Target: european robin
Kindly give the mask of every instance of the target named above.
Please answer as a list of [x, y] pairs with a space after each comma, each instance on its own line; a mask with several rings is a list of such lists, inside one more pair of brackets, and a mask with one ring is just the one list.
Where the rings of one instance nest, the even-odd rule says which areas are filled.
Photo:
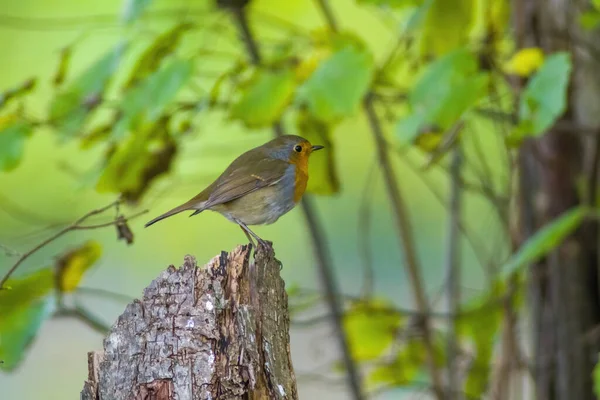
[[308, 159], [313, 152], [321, 149], [325, 146], [313, 145], [304, 138], [293, 135], [283, 135], [244, 153], [232, 162], [224, 172], [210, 185], [200, 193], [188, 201], [148, 222], [146, 228], [158, 221], [187, 210], [195, 210], [190, 216], [196, 215], [205, 210], [216, 211], [240, 226], [252, 244], [252, 236], [263, 246], [267, 246], [266, 242], [248, 228], [249, 225], [261, 225], [273, 223], [292, 209], [300, 200], [306, 189], [308, 178]]

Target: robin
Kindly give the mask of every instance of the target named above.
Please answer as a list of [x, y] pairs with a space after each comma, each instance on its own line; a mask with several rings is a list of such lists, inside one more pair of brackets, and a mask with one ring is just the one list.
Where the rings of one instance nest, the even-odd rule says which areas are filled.
[[303, 137], [292, 135], [283, 135], [246, 152], [233, 161], [225, 171], [210, 185], [200, 193], [185, 203], [149, 221], [145, 226], [147, 227], [163, 219], [187, 210], [195, 210], [190, 216], [196, 215], [205, 210], [216, 211], [240, 226], [251, 244], [254, 237], [262, 246], [268, 246], [266, 242], [253, 232], [248, 226], [257, 225], [272, 224], [289, 211], [299, 202], [306, 189], [308, 178], [308, 160], [313, 151], [321, 150], [325, 146], [313, 145]]

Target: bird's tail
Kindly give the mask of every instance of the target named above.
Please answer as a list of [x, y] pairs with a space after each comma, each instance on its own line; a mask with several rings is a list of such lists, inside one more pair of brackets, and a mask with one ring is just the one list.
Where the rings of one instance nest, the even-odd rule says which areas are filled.
[[[195, 209], [194, 204], [190, 204], [190, 202], [187, 202], [157, 217], [145, 224], [145, 228], [159, 221], [179, 213], [184, 211], [189, 210]], [[203, 210], [197, 210], [191, 215], [195, 215], [201, 212]]]

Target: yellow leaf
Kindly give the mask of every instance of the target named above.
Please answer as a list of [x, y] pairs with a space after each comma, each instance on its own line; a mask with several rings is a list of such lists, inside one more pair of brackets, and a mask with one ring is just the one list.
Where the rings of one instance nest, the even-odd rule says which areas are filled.
[[523, 77], [527, 77], [534, 73], [544, 62], [544, 52], [539, 48], [535, 47], [533, 48], [526, 48], [521, 50], [514, 54], [512, 58], [505, 64], [505, 72]]
[[443, 135], [444, 137], [444, 132], [438, 129], [433, 130], [429, 130], [421, 133], [415, 138], [415, 145], [425, 152], [430, 153], [437, 149], [442, 141]]
[[307, 56], [308, 57], [303, 58], [297, 66], [295, 70], [296, 78], [299, 82], [303, 82], [305, 80], [311, 75], [320, 63], [320, 62], [330, 56], [331, 52], [331, 48], [317, 48]]
[[59, 290], [63, 292], [71, 292], [77, 288], [81, 280], [84, 273], [101, 257], [102, 251], [101, 245], [95, 241], [88, 241], [82, 246], [63, 255], [57, 262], [57, 273]]
[[377, 359], [392, 343], [403, 320], [402, 316], [385, 300], [374, 299], [368, 302], [358, 302], [352, 306], [344, 316], [344, 328], [347, 333], [349, 343], [354, 359], [358, 361], [365, 361]]
[[455, 49], [467, 43], [469, 35], [475, 21], [475, 0], [433, 0], [427, 11], [421, 45], [422, 50], [425, 54], [430, 53], [439, 56]]

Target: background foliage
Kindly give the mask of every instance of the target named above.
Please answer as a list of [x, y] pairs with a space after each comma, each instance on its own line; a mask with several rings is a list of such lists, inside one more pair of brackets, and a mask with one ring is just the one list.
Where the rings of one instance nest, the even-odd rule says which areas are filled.
[[[507, 313], [506, 299], [517, 314], [523, 307], [523, 267], [552, 251], [593, 212], [587, 207], [576, 208], [548, 223], [518, 249], [511, 247], [510, 228], [514, 195], [514, 162], [517, 149], [526, 138], [542, 136], [565, 111], [572, 64], [569, 53], [544, 54], [539, 48], [515, 49], [510, 35], [509, 2], [486, 0], [366, 0], [329, 2], [335, 20], [327, 19], [327, 2], [302, 0], [286, 2], [253, 1], [246, 12], [262, 56], [259, 66], [252, 61], [232, 14], [207, 2], [117, 1], [75, 5], [66, 0], [51, 7], [42, 2], [10, 3], [0, 17], [0, 42], [10, 57], [0, 78], [0, 230], [0, 273], [10, 268], [21, 254], [71, 221], [121, 195], [126, 204], [115, 210], [122, 217], [149, 207], [154, 215], [199, 192], [238, 154], [271, 138], [271, 127], [281, 120], [286, 131], [327, 146], [327, 152], [311, 159], [308, 193], [314, 197], [345, 305], [344, 325], [354, 360], [364, 372], [364, 391], [380, 398], [431, 389], [431, 370], [444, 371], [450, 362], [460, 362], [462, 374], [456, 389], [475, 399], [490, 390], [494, 366], [493, 357]], [[110, 208], [88, 224], [112, 226], [71, 232], [28, 259], [0, 293], [0, 384], [12, 397], [34, 398], [38, 390], [60, 399], [75, 395], [85, 375], [85, 351], [99, 346], [97, 331], [121, 313], [124, 293], [133, 297], [167, 264], [178, 264], [186, 252], [203, 261], [243, 240], [237, 229], [215, 215], [174, 219], [145, 231], [139, 218], [127, 222], [135, 237], [131, 248], [116, 240]], [[256, 229], [265, 238], [275, 238], [293, 305], [296, 327], [292, 344], [302, 397], [336, 388], [339, 398], [346, 396], [342, 378], [345, 367], [334, 350], [320, 357], [303, 351], [328, 331], [307, 227], [298, 209], [275, 225]], [[394, 169], [408, 207], [429, 306], [431, 348], [423, 340], [418, 309], [405, 269], [407, 248], [398, 247], [386, 190], [390, 184], [381, 178], [381, 167]], [[460, 313], [452, 316], [442, 289], [447, 285], [445, 228], [452, 215], [458, 216], [460, 228], [458, 268], [463, 272], [457, 291]], [[390, 166], [380, 165], [371, 131], [373, 115], [385, 133], [385, 147], [392, 157]], [[62, 383], [50, 368], [59, 356], [63, 361], [69, 380]], [[463, 195], [459, 209], [448, 208], [449, 193], [455, 185]], [[459, 174], [452, 174], [449, 153], [463, 154]], [[519, 97], [511, 88], [509, 79], [518, 76], [527, 82]], [[457, 353], [448, 353], [447, 331], [455, 330]], [[598, 10], [581, 16], [584, 26], [594, 28]], [[36, 388], [23, 385], [37, 373], [44, 377]], [[369, 115], [368, 100], [374, 103], [375, 114]], [[120, 238], [129, 231], [118, 223]], [[310, 374], [319, 364], [323, 374]]]

